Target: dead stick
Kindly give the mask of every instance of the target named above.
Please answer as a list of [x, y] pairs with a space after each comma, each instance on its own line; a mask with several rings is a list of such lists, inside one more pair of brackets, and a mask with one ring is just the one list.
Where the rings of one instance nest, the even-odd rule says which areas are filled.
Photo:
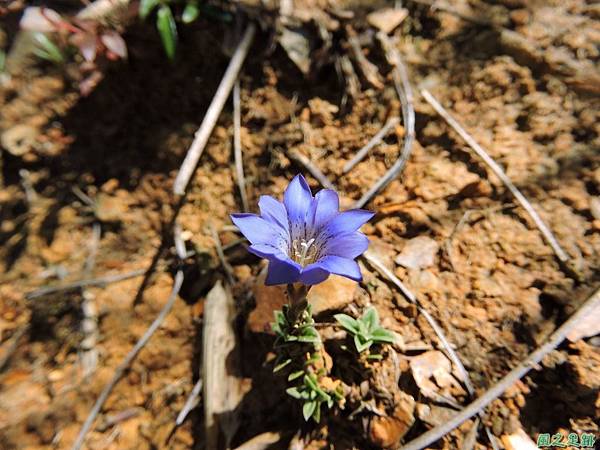
[[22, 338], [29, 329], [29, 324], [25, 324], [20, 326], [11, 338], [10, 342], [7, 344], [7, 348], [5, 352], [0, 357], [0, 372], [2, 372], [6, 366], [12, 356], [17, 349], [19, 340]]
[[202, 379], [199, 379], [194, 386], [185, 403], [184, 406], [178, 415], [176, 421], [176, 427], [180, 426], [185, 420], [190, 411], [197, 406], [197, 402], [201, 392], [203, 384], [202, 383]]
[[186, 189], [220, 114], [227, 99], [238, 76], [243, 63], [248, 52], [256, 31], [256, 26], [251, 22], [247, 27], [242, 38], [231, 59], [224, 75], [211, 102], [202, 122], [189, 149], [174, 183], [174, 193], [177, 195], [184, 195]]
[[[96, 347], [98, 336], [98, 317], [93, 293], [82, 287], [81, 292], [83, 301], [81, 305], [82, 317], [81, 325], [82, 337], [80, 344], [80, 353], [81, 363], [83, 370], [83, 377], [86, 378], [96, 370], [98, 359], [98, 351]], [[97, 222], [93, 224], [92, 237], [90, 245], [90, 252], [84, 266], [84, 276], [89, 278], [92, 274], [96, 263], [96, 258], [101, 237], [101, 224]]]
[[579, 325], [580, 321], [600, 308], [600, 288], [565, 322], [550, 336], [548, 340], [497, 383], [490, 388], [480, 397], [443, 424], [430, 430], [400, 448], [404, 450], [420, 450], [430, 445], [482, 410], [494, 400], [501, 396], [506, 390], [525, 375], [549, 353], [561, 344], [569, 333]]
[[73, 450], [79, 450], [84, 443], [85, 437], [93, 425], [103, 405], [115, 386], [125, 373], [129, 366], [162, 323], [172, 308], [174, 304], [184, 279], [183, 271], [180, 268], [176, 273], [172, 290], [166, 304], [157, 317], [132, 349], [116, 369], [112, 378], [105, 386], [95, 403], [79, 433], [75, 442], [71, 448]]
[[397, 92], [402, 105], [402, 113], [405, 131], [404, 143], [399, 157], [389, 170], [354, 204], [354, 208], [361, 208], [366, 204], [381, 190], [385, 187], [400, 174], [410, 155], [415, 137], [415, 117], [413, 95], [406, 68], [397, 50], [391, 43], [387, 35], [380, 32], [377, 35], [386, 53], [388, 60], [394, 67], [392, 74]]
[[444, 120], [456, 131], [475, 152], [490, 168], [494, 173], [505, 185], [519, 203], [524, 208], [553, 250], [559, 260], [564, 263], [568, 261], [569, 257], [559, 244], [553, 234], [540, 217], [531, 204], [512, 182], [499, 165], [489, 155], [462, 127], [443, 107], [433, 96], [428, 90], [422, 88], [421, 93], [425, 99]]
[[213, 240], [215, 244], [215, 248], [217, 255], [224, 270], [226, 274], [229, 284], [231, 285], [235, 284], [235, 280], [233, 268], [228, 262], [225, 256], [218, 233], [215, 228], [211, 225], [210, 227]]
[[399, 117], [391, 117], [379, 131], [378, 133], [374, 135], [368, 143], [357, 152], [353, 158], [344, 165], [343, 170], [344, 174], [348, 172], [365, 157], [370, 150], [381, 142], [384, 137], [389, 133], [389, 131], [399, 123]]
[[286, 150], [286, 153], [291, 160], [302, 166], [325, 188], [335, 190], [335, 186], [331, 183], [324, 173], [308, 158], [299, 152], [295, 150]]
[[86, 279], [73, 282], [58, 286], [52, 286], [46, 287], [30, 292], [25, 295], [25, 298], [29, 300], [57, 292], [76, 289], [89, 286], [102, 286], [108, 284], [126, 280], [132, 278], [143, 275], [148, 269], [139, 269], [133, 271], [121, 274], [108, 275], [92, 279]]
[[236, 176], [241, 198], [243, 210], [245, 213], [249, 210], [243, 164], [241, 138], [241, 122], [240, 89], [240, 84], [239, 79], [234, 83], [233, 94], [234, 126], [234, 137], [233, 141], [234, 147], [234, 153]]

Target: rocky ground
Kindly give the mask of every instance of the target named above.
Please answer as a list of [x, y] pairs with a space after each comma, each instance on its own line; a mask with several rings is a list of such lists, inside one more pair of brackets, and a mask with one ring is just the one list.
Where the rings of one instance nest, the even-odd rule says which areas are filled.
[[[180, 33], [179, 59], [169, 64], [151, 25], [135, 23], [125, 31], [129, 61], [106, 64], [101, 81], [87, 97], [77, 89], [77, 66], [38, 64], [17, 75], [3, 77], [0, 92], [1, 115], [0, 250], [0, 448], [70, 448], [94, 401], [116, 368], [168, 300], [175, 270], [171, 220], [177, 210], [187, 248], [196, 252], [184, 264], [185, 281], [171, 313], [112, 392], [86, 442], [93, 449], [203, 448], [202, 406], [193, 410], [185, 424], [175, 429], [175, 419], [199, 376], [204, 303], [208, 290], [225, 275], [217, 256], [212, 229], [216, 229], [233, 272], [242, 378], [247, 391], [237, 413], [239, 426], [232, 443], [234, 447], [263, 432], [279, 433], [277, 448], [329, 448], [381, 448], [410, 440], [453, 414], [453, 407], [440, 401], [440, 394], [460, 405], [470, 401], [431, 328], [410, 302], [365, 262], [363, 284], [330, 281], [311, 294], [334, 369], [350, 389], [346, 409], [325, 416], [320, 424], [303, 423], [297, 403], [284, 393], [285, 383], [272, 374], [268, 321], [285, 300], [282, 290], [261, 286], [262, 262], [246, 252], [227, 215], [242, 210], [233, 165], [231, 104], [224, 108], [180, 211], [172, 192], [172, 183], [229, 60], [220, 47], [228, 25], [205, 17]], [[580, 0], [546, 2], [501, 0], [491, 2], [456, 2], [451, 13], [408, 1], [408, 16], [394, 32], [415, 90], [416, 142], [404, 172], [366, 206], [378, 214], [363, 230], [372, 241], [372, 249], [414, 293], [442, 327], [465, 364], [478, 396], [528, 355], [598, 287], [600, 265], [599, 3]], [[259, 32], [241, 77], [242, 145], [251, 210], [261, 194], [280, 196], [292, 176], [305, 170], [287, 157], [292, 150], [306, 156], [336, 184], [346, 208], [381, 177], [398, 156], [405, 130], [400, 124], [346, 176], [341, 168], [401, 108], [388, 64], [361, 11], [351, 21], [365, 57], [373, 63], [380, 85], [357, 70], [359, 87], [353, 96], [329, 59], [305, 76], [265, 30]], [[538, 433], [600, 433], [600, 342], [595, 337], [563, 344], [486, 410], [485, 423], [503, 447], [511, 448], [515, 434], [535, 438]], [[565, 270], [523, 209], [516, 205], [508, 190], [418, 94], [419, 87], [427, 87], [490, 153], [533, 204], [570, 257], [572, 270]], [[356, 316], [370, 304], [376, 307], [385, 326], [399, 334], [404, 344], [387, 349], [381, 362], [355, 361], [340, 348], [331, 316], [340, 311]], [[138, 269], [146, 270], [143, 275], [103, 286], [59, 292], [28, 300], [26, 294], [39, 288], [107, 274], [125, 274]], [[97, 309], [97, 369], [84, 378], [82, 359], [82, 303]], [[474, 421], [469, 421], [436, 444], [435, 448], [463, 448]], [[336, 57], [350, 52], [341, 25], [328, 52]], [[13, 31], [19, 12], [6, 14], [6, 30]], [[491, 447], [481, 428], [475, 448]], [[313, 191], [320, 186], [308, 175]]]

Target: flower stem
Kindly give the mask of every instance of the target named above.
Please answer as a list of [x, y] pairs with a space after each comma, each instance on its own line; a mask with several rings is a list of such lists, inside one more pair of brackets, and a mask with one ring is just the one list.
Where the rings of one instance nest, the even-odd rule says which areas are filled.
[[303, 314], [307, 310], [308, 302], [306, 296], [308, 291], [308, 287], [304, 285], [300, 285], [296, 289], [293, 284], [287, 284], [287, 291], [289, 306], [287, 313], [287, 320], [292, 326], [297, 324], [300, 320]]

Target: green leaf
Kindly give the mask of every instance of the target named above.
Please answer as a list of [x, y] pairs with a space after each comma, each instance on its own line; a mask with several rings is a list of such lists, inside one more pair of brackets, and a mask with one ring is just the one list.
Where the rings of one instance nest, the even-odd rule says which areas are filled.
[[367, 359], [372, 360], [381, 360], [383, 358], [382, 355], [378, 354], [371, 354], [367, 356]]
[[6, 54], [4, 51], [0, 50], [0, 73], [4, 72], [5, 70]]
[[160, 0], [142, 0], [140, 1], [139, 10], [139, 15], [141, 19], [146, 19], [155, 7], [159, 4]]
[[359, 330], [357, 320], [348, 315], [344, 314], [336, 314], [334, 317], [339, 324], [348, 331], [353, 334], [357, 334]]
[[292, 381], [300, 377], [304, 374], [304, 372], [303, 370], [299, 370], [295, 372], [292, 372], [288, 377], [288, 381]]
[[373, 340], [378, 342], [393, 343], [396, 341], [395, 335], [390, 331], [383, 328], [378, 328], [373, 331], [372, 332], [370, 336]]
[[315, 422], [319, 423], [320, 422], [321, 412], [321, 407], [320, 409], [321, 404], [320, 402], [316, 404], [315, 410], [312, 416]]
[[37, 56], [43, 59], [53, 62], [57, 64], [62, 63], [64, 60], [62, 53], [55, 43], [50, 40], [46, 34], [39, 32], [35, 32], [33, 37], [37, 45], [33, 52]]
[[302, 331], [302, 335], [298, 336], [298, 342], [312, 343], [316, 343], [320, 342], [320, 337], [318, 333], [314, 327], [309, 327]]
[[299, 399], [303, 398], [302, 397], [302, 395], [300, 392], [297, 387], [293, 387], [286, 389], [286, 393], [294, 398]]
[[364, 318], [361, 318], [357, 320], [358, 330], [358, 334], [364, 336], [365, 336], [370, 333], [369, 332], [367, 324], [363, 319]]
[[196, 20], [199, 14], [199, 9], [197, 3], [193, 2], [187, 4], [182, 14], [182, 19], [183, 23], [187, 24], [191, 23]]
[[307, 421], [311, 418], [317, 407], [317, 402], [315, 401], [312, 401], [304, 403], [303, 408], [303, 414], [305, 421]]
[[273, 373], [275, 373], [279, 371], [291, 363], [293, 361], [290, 359], [288, 359], [279, 364], [273, 369]]
[[369, 331], [377, 329], [379, 324], [379, 319], [377, 311], [374, 307], [369, 307], [362, 316], [361, 320], [366, 326]]
[[371, 346], [373, 342], [364, 338], [364, 336], [360, 335], [356, 335], [355, 334], [354, 339], [355, 346], [358, 352], [361, 353], [366, 350]]
[[174, 60], [177, 41], [177, 30], [174, 18], [170, 7], [166, 5], [162, 5], [158, 11], [156, 25], [160, 35], [166, 55], [170, 60]]
[[327, 400], [330, 398], [329, 394], [328, 394], [321, 389], [316, 379], [313, 375], [310, 374], [305, 376], [304, 380], [306, 385], [311, 389], [311, 393], [312, 391], [325, 400]]

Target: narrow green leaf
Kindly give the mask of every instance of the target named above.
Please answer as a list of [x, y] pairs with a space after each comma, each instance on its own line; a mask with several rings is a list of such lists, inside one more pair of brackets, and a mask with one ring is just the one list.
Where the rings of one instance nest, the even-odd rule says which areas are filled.
[[199, 14], [199, 9], [197, 3], [193, 2], [187, 4], [182, 14], [182, 19], [183, 23], [187, 24], [191, 23], [196, 20]]
[[288, 359], [279, 364], [273, 369], [273, 373], [275, 373], [279, 371], [291, 363], [293, 361], [290, 359]]
[[162, 5], [158, 11], [156, 25], [160, 35], [166, 55], [170, 60], [174, 60], [177, 41], [177, 30], [174, 18], [170, 7], [166, 5]]
[[303, 408], [303, 414], [305, 421], [307, 421], [311, 418], [317, 407], [317, 402], [315, 401], [312, 401], [304, 403]]
[[295, 372], [292, 372], [288, 377], [288, 381], [292, 381], [300, 377], [304, 374], [304, 372], [303, 370], [299, 370]]
[[310, 374], [305, 376], [304, 380], [306, 385], [309, 386], [312, 391], [313, 392], [317, 394], [322, 398], [326, 400], [330, 398], [329, 394], [328, 394], [321, 389], [316, 379], [313, 375]]
[[357, 320], [348, 315], [344, 314], [336, 314], [334, 317], [339, 324], [348, 331], [354, 334], [358, 334], [358, 325]]
[[142, 20], [146, 19], [153, 9], [158, 5], [160, 0], [142, 0], [140, 1], [139, 10], [139, 15]]
[[315, 409], [312, 416], [315, 422], [318, 423], [320, 422], [321, 412], [321, 407], [320, 409], [321, 403], [319, 402], [317, 403], [316, 404]]
[[33, 36], [37, 46], [34, 50], [34, 54], [40, 58], [48, 60], [57, 64], [62, 63], [64, 60], [62, 53], [56, 44], [45, 34], [41, 32], [35, 32]]
[[372, 360], [381, 360], [383, 358], [382, 355], [378, 354], [371, 354], [367, 356], [367, 359]]

